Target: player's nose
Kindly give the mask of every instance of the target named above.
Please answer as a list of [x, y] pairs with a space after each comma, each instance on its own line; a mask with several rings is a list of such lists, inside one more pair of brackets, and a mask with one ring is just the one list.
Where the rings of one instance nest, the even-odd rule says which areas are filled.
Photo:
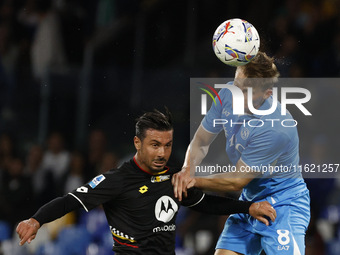
[[160, 146], [157, 152], [158, 152], [157, 155], [158, 157], [163, 158], [165, 154], [165, 148], [162, 146]]

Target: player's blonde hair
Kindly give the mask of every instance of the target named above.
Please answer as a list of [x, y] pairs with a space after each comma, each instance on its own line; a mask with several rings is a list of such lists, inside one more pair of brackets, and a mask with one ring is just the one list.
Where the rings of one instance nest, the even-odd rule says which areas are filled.
[[263, 90], [265, 90], [273, 87], [274, 83], [276, 83], [280, 74], [274, 62], [274, 58], [268, 56], [266, 53], [259, 51], [253, 60], [247, 64], [242, 66], [237, 67], [237, 69], [242, 71], [244, 75], [248, 78], [261, 78], [259, 79], [251, 79], [246, 81], [247, 85], [245, 86], [259, 87]]

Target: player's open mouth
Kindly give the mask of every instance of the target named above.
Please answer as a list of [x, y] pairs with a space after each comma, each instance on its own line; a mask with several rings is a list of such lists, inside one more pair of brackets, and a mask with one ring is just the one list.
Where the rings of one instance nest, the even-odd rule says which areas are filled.
[[153, 162], [155, 166], [160, 167], [164, 166], [165, 165], [165, 161], [155, 161]]

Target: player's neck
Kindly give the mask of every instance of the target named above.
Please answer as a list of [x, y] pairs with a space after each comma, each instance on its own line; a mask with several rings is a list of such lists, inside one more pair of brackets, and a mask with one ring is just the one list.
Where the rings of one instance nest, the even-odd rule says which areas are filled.
[[138, 153], [137, 152], [133, 158], [134, 161], [138, 168], [142, 171], [151, 175], [158, 175], [163, 173], [169, 170], [168, 166], [163, 169], [159, 171], [153, 171], [143, 163], [143, 161], [138, 157]]
[[142, 170], [142, 171], [152, 175], [155, 174], [147, 167], [146, 167], [142, 160], [141, 161], [138, 155], [138, 153], [136, 153], [134, 157], [134, 161], [140, 170]]

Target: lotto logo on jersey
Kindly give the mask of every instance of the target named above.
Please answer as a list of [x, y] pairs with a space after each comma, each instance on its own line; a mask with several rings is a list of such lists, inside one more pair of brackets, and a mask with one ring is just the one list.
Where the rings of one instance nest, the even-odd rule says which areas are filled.
[[145, 185], [141, 187], [140, 186], [139, 191], [142, 195], [143, 194], [148, 191], [148, 187]]
[[96, 176], [89, 184], [89, 186], [93, 189], [103, 181], [105, 180], [105, 176], [103, 175], [98, 175], [100, 176]]

